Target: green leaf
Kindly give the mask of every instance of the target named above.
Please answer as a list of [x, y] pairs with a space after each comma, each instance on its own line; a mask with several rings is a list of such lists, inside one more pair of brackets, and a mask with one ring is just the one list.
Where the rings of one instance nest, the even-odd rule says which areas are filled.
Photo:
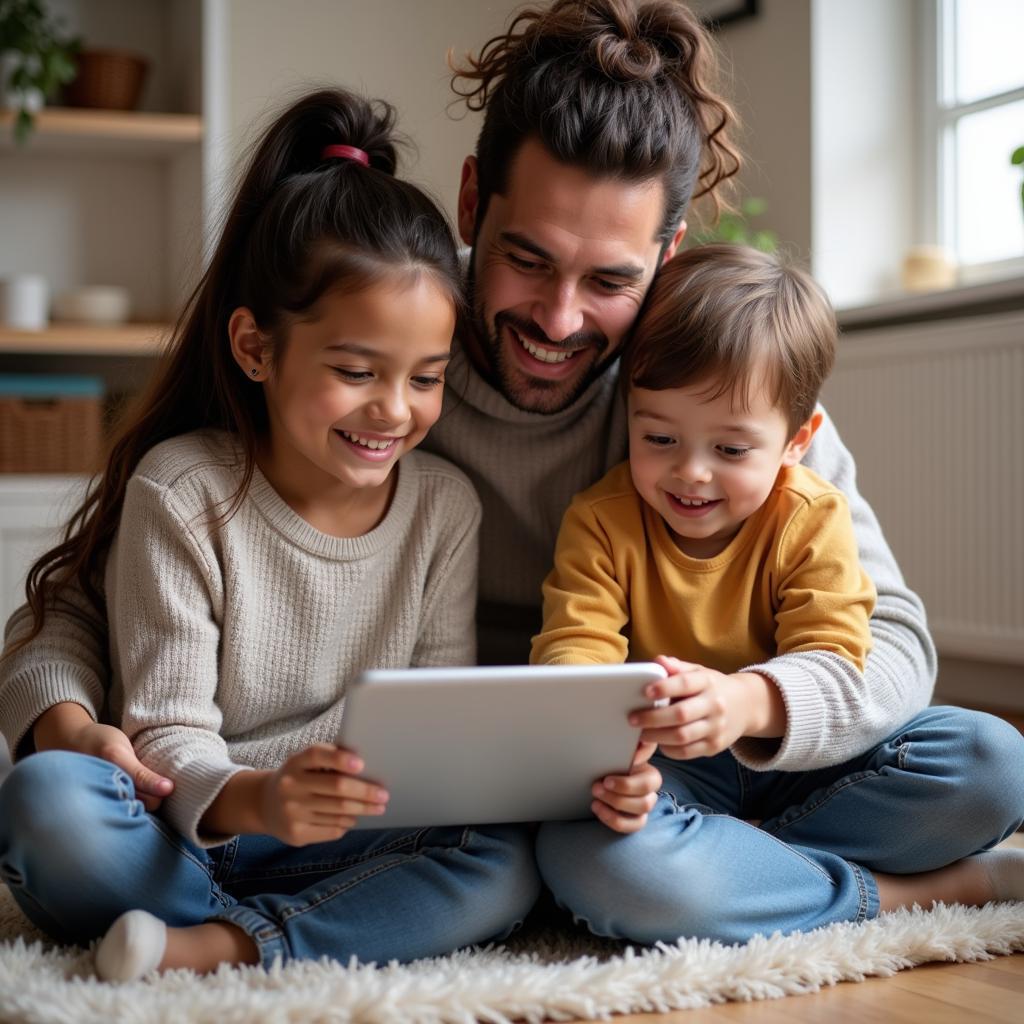
[[763, 198], [757, 197], [748, 197], [742, 201], [741, 210], [745, 217], [754, 217], [762, 215], [765, 211], [767, 207], [767, 203]]
[[1013, 151], [1010, 158], [1011, 165], [1020, 165], [1024, 164], [1024, 144]]
[[20, 145], [26, 143], [31, 133], [33, 125], [33, 119], [31, 114], [27, 110], [23, 109], [18, 112], [13, 128], [15, 142]]

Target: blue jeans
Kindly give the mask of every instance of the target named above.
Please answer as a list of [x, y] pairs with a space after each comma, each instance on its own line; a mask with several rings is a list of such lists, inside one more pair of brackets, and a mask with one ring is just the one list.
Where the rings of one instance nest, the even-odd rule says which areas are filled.
[[[543, 878], [558, 902], [597, 934], [649, 944], [693, 936], [742, 943], [758, 933], [804, 931], [839, 921], [859, 922], [877, 916], [880, 902], [872, 871], [902, 874], [932, 870], [997, 844], [1013, 832], [1024, 818], [1024, 739], [1014, 728], [993, 716], [951, 708], [928, 708], [866, 754], [838, 766], [806, 772], [750, 772], [727, 753], [686, 762], [655, 757], [665, 781], [646, 826], [636, 834], [618, 835], [595, 820], [544, 824], [537, 836], [537, 859]], [[743, 819], [762, 819], [758, 827]]]
[[352, 831], [337, 842], [291, 847], [263, 834], [243, 836], [210, 850], [196, 847], [143, 807], [127, 774], [108, 762], [79, 754], [53, 751], [34, 754], [18, 764], [0, 788], [0, 872], [22, 910], [35, 924], [59, 942], [85, 944], [105, 932], [114, 919], [126, 910], [141, 908], [178, 927], [219, 919], [237, 925], [253, 940], [265, 967], [280, 958], [329, 958], [384, 962], [445, 954], [459, 947], [506, 936], [526, 916], [540, 889], [528, 828], [512, 826]]

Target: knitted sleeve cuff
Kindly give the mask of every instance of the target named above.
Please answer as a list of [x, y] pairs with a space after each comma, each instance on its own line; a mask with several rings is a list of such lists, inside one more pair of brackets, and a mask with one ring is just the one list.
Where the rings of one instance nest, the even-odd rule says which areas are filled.
[[774, 659], [766, 663], [745, 667], [740, 671], [757, 673], [769, 678], [779, 689], [785, 705], [787, 717], [785, 734], [780, 738], [743, 737], [730, 749], [737, 760], [749, 769], [757, 771], [778, 770], [807, 770], [817, 758], [819, 752], [823, 722], [826, 716], [826, 708], [820, 684], [809, 667], [790, 656]]
[[200, 829], [201, 819], [229, 779], [239, 772], [249, 770], [233, 763], [212, 758], [207, 760], [197, 758], [170, 774], [176, 784], [173, 792], [164, 802], [164, 814], [171, 825], [186, 839], [200, 848], [210, 848], [222, 845], [234, 837], [227, 835], [213, 835]]
[[4, 688], [0, 708], [0, 729], [8, 744], [13, 761], [35, 749], [28, 733], [37, 719], [47, 710], [59, 703], [70, 702], [80, 704], [95, 720], [99, 719], [104, 700], [104, 689], [95, 673], [77, 664], [66, 662], [48, 662], [24, 668], [9, 680]]

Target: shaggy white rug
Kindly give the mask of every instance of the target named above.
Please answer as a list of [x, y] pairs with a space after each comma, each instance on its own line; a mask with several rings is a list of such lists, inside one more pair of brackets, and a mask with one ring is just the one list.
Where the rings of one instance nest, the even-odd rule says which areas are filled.
[[993, 904], [981, 909], [939, 905], [931, 911], [904, 911], [858, 925], [839, 924], [805, 934], [756, 938], [742, 947], [694, 940], [638, 951], [547, 924], [532, 925], [505, 945], [402, 966], [345, 966], [329, 961], [294, 963], [268, 971], [258, 968], [226, 968], [201, 979], [186, 970], [119, 987], [93, 978], [91, 952], [51, 946], [23, 917], [4, 886], [0, 890], [0, 1020], [14, 1024], [108, 1024], [117, 1020], [143, 1024], [187, 1021], [191, 1024], [253, 1024], [257, 1022], [385, 1024], [416, 1021], [428, 1024], [589, 1019], [627, 1013], [660, 1012], [814, 992], [825, 986], [893, 973], [929, 961], [977, 961], [1024, 950], [1024, 903]]

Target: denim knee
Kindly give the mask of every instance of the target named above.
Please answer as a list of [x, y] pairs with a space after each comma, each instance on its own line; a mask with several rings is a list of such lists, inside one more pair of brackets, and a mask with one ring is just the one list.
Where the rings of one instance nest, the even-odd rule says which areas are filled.
[[977, 820], [986, 822], [995, 842], [1000, 841], [1017, 830], [1024, 819], [1024, 738], [1016, 728], [997, 716], [979, 712], [961, 711], [957, 722], [966, 754], [964, 769], [964, 795], [970, 802], [971, 815]]
[[[715, 864], [697, 862], [686, 854], [685, 832], [693, 816], [681, 811], [662, 827], [650, 820], [646, 828], [630, 835], [616, 834], [599, 822], [544, 823], [536, 839], [536, 854], [541, 876], [561, 907], [571, 911], [576, 921], [585, 924], [595, 934], [649, 945], [691, 935], [736, 942], [721, 903], [721, 887], [715, 882]], [[687, 884], [674, 884], [664, 876], [669, 868], [673, 877], [681, 870]], [[666, 843], [672, 846], [671, 856], [667, 856]]]
[[[97, 854], [96, 845], [114, 837], [109, 830], [100, 828], [96, 786], [97, 778], [119, 772], [115, 766], [84, 755], [63, 751], [46, 751], [31, 755], [18, 763], [0, 787], [0, 856], [11, 870], [15, 861], [27, 868], [31, 863], [59, 858], [68, 867], [73, 860], [81, 865], [109, 859]], [[131, 782], [124, 776], [126, 794], [131, 792]]]
[[536, 902], [540, 892], [541, 882], [534, 854], [532, 837], [526, 826], [479, 827], [472, 830], [472, 845], [478, 870], [484, 871], [488, 877], [485, 885], [475, 887], [480, 899], [480, 915], [491, 926], [486, 938], [504, 938], [523, 921]]

